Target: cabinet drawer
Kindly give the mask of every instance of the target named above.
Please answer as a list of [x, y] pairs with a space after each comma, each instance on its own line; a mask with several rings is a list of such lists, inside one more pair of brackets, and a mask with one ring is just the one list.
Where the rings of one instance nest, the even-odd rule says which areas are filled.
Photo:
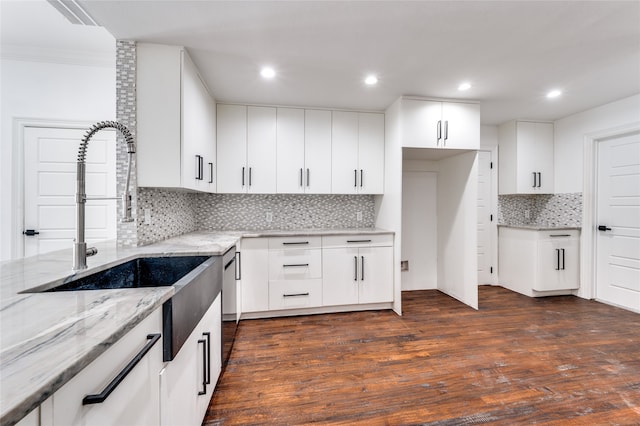
[[323, 236], [322, 238], [323, 248], [350, 247], [360, 247], [383, 246], [393, 246], [393, 234], [354, 234], [352, 235], [345, 235]]
[[269, 238], [269, 250], [293, 249], [308, 248], [321, 248], [322, 237], [318, 236], [294, 236], [292, 237], [275, 237]]
[[321, 278], [322, 265], [320, 249], [288, 249], [284, 250], [269, 250], [269, 280], [293, 280]]
[[543, 240], [562, 241], [566, 241], [569, 239], [578, 239], [580, 234], [580, 230], [564, 230], [560, 229], [551, 231], [553, 230], [538, 231], [538, 237]]
[[280, 280], [270, 281], [269, 286], [269, 310], [287, 309], [308, 308], [322, 306], [322, 279], [313, 279], [311, 280], [292, 280], [284, 281]]

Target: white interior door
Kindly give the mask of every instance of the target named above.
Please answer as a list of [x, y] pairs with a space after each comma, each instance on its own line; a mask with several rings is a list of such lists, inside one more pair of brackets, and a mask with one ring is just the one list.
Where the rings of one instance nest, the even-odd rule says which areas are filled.
[[[85, 129], [25, 127], [24, 135], [24, 229], [40, 232], [32, 236], [24, 236], [24, 256], [29, 256], [65, 248], [71, 248], [75, 233], [75, 217], [76, 163], [79, 144], [85, 132]], [[116, 192], [115, 166], [116, 162], [115, 143], [115, 131], [102, 130], [91, 139], [87, 152], [86, 179], [86, 191], [88, 197], [114, 197]], [[88, 201], [86, 205], [86, 240], [90, 242], [116, 238], [116, 200]]]
[[495, 237], [495, 227], [492, 222], [493, 209], [492, 202], [492, 170], [491, 166], [492, 158], [492, 151], [478, 151], [478, 224], [477, 228], [478, 232], [478, 284], [493, 284], [493, 266], [495, 262], [494, 258], [493, 241]]
[[596, 242], [596, 298], [604, 302], [640, 312], [640, 133], [636, 133], [598, 142], [598, 151], [597, 224], [598, 228]]
[[403, 187], [402, 200], [402, 260], [408, 262], [408, 270], [401, 271], [402, 285], [402, 290], [437, 289], [437, 214], [436, 210], [437, 194], [437, 172], [405, 171], [402, 175], [402, 183]]

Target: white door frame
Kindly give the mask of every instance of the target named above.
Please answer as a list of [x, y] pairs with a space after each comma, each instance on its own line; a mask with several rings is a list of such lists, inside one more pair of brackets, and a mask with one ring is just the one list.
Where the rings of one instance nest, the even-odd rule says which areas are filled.
[[594, 299], [596, 295], [596, 235], [595, 231], [597, 214], [597, 187], [598, 159], [597, 150], [599, 140], [619, 136], [640, 131], [640, 121], [591, 133], [584, 135], [583, 164], [583, 204], [580, 258], [580, 270], [581, 284], [577, 295], [587, 299]]
[[499, 285], [498, 252], [498, 180], [499, 148], [496, 144], [495, 146], [484, 148], [480, 148], [478, 152], [491, 152], [491, 161], [493, 164], [493, 171], [491, 179], [491, 208], [493, 216], [493, 220], [490, 224], [491, 234], [492, 234], [491, 249], [493, 261], [492, 263], [493, 271], [491, 275], [491, 285]]
[[22, 258], [24, 251], [23, 237], [22, 233], [24, 229], [24, 165], [24, 133], [26, 127], [56, 128], [89, 129], [91, 125], [98, 121], [75, 121], [39, 119], [35, 118], [14, 118], [12, 129], [13, 138], [12, 145], [12, 178], [13, 184], [11, 190], [11, 220], [10, 251], [12, 258]]

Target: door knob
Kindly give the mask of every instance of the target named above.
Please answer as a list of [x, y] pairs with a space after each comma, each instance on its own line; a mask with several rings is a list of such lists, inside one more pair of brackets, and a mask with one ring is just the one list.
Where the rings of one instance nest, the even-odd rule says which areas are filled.
[[24, 231], [23, 234], [27, 236], [31, 236], [38, 235], [39, 233], [39, 232], [32, 229], [28, 229]]
[[613, 229], [611, 228], [610, 228], [604, 225], [599, 225], [598, 228], [599, 231], [609, 231]]

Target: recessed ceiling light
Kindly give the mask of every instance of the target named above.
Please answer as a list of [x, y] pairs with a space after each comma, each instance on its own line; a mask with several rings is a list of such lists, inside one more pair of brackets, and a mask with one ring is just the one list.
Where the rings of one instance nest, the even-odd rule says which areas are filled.
[[269, 67], [263, 67], [260, 73], [263, 78], [267, 79], [271, 79], [275, 77], [275, 71], [273, 68]]
[[547, 93], [546, 97], [549, 98], [555, 98], [560, 96], [561, 94], [562, 96], [562, 92], [563, 91], [555, 89], [557, 90], [553, 90]]
[[471, 84], [467, 82], [463, 82], [465, 83], [461, 83], [458, 87], [458, 90], [463, 91], [465, 91], [471, 88]]
[[369, 85], [373, 85], [377, 84], [378, 80], [378, 78], [374, 75], [368, 75], [365, 80], [365, 84]]

